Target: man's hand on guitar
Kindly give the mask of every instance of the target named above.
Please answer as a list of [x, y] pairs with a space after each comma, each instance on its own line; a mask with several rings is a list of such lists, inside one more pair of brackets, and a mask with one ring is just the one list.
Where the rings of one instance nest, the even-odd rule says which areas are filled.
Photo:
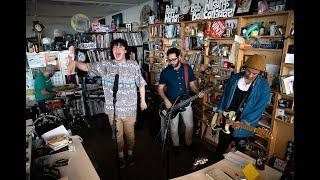
[[165, 99], [164, 102], [167, 109], [169, 109], [172, 105], [172, 103], [167, 99]]
[[239, 129], [240, 127], [240, 121], [237, 121], [231, 126], [235, 129]]
[[199, 92], [198, 96], [199, 98], [203, 98], [205, 95], [205, 93], [201, 92]]

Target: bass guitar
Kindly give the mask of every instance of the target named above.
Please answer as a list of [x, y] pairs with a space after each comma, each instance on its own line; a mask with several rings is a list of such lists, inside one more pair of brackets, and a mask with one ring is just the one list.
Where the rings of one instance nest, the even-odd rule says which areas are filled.
[[[181, 112], [185, 111], [185, 110], [184, 106], [190, 102], [198, 98], [199, 98], [199, 94], [197, 94], [187, 99], [185, 99], [186, 94], [181, 94], [183, 95], [178, 96], [170, 108], [168, 110], [165, 106], [165, 103], [163, 102], [161, 103], [159, 111], [159, 114], [161, 118], [165, 118], [168, 119], [170, 115], [171, 120], [172, 119], [175, 118], [178, 113]], [[214, 89], [216, 87], [211, 87], [207, 89], [201, 92], [206, 93]]]
[[265, 138], [272, 139], [272, 136], [271, 132], [262, 128], [256, 128], [242, 123], [238, 121], [236, 121], [236, 112], [234, 111], [225, 112], [224, 110], [223, 115], [222, 122], [218, 123], [217, 121], [218, 117], [218, 113], [215, 113], [211, 121], [211, 126], [212, 130], [222, 130], [224, 133], [229, 134], [230, 134], [230, 130], [229, 129], [230, 125], [233, 126], [235, 125], [239, 127], [240, 128], [247, 130], [261, 136], [261, 137]]

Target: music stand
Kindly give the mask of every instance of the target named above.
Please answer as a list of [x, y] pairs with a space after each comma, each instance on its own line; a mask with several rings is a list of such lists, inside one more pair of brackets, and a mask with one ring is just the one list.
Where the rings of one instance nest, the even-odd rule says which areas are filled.
[[[114, 92], [113, 97], [113, 111], [114, 109], [113, 117], [112, 132], [113, 132], [112, 139], [113, 140], [116, 157], [116, 161], [117, 173], [118, 177], [114, 179], [122, 179], [120, 175], [120, 164], [119, 160], [117, 141], [117, 133], [118, 131], [116, 127], [117, 120], [116, 119], [116, 100], [117, 102], [116, 96], [116, 92]], [[116, 90], [114, 89], [113, 89], [114, 91]]]

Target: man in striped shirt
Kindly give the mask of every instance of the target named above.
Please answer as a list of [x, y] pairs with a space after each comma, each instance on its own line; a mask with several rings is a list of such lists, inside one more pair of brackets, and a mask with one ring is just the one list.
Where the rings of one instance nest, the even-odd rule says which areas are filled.
[[[116, 129], [117, 147], [120, 161], [120, 168], [124, 168], [126, 164], [130, 165], [134, 165], [134, 157], [132, 152], [134, 147], [135, 142], [134, 125], [136, 121], [137, 103], [137, 87], [139, 88], [140, 98], [140, 106], [141, 110], [145, 110], [147, 107], [145, 100], [145, 88], [146, 82], [142, 76], [140, 68], [136, 61], [127, 60], [125, 55], [128, 49], [128, 45], [126, 41], [122, 39], [116, 39], [111, 44], [113, 57], [113, 60], [101, 61], [90, 64], [91, 63], [83, 63], [76, 61], [71, 61], [68, 65], [68, 72], [74, 71], [75, 67], [83, 71], [87, 71], [90, 76], [98, 76], [102, 77], [102, 81], [105, 100], [105, 112], [108, 116], [110, 125], [112, 126], [114, 118], [113, 93], [113, 88], [116, 75], [119, 75], [118, 84], [118, 90], [116, 94], [115, 114], [116, 116]], [[124, 141], [123, 137], [124, 133], [126, 137], [128, 148], [128, 155], [125, 161], [123, 150], [124, 148]]]

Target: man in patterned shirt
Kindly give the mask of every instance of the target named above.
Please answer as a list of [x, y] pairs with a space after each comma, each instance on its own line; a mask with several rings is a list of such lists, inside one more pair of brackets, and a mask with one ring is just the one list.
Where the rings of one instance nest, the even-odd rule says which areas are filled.
[[[119, 156], [120, 168], [124, 168], [127, 162], [128, 165], [134, 165], [134, 159], [132, 151], [134, 147], [135, 142], [134, 125], [136, 121], [137, 103], [137, 87], [139, 87], [141, 101], [140, 106], [141, 110], [145, 110], [147, 107], [145, 100], [145, 88], [146, 82], [142, 76], [140, 68], [136, 61], [127, 60], [125, 55], [128, 49], [128, 45], [126, 41], [122, 39], [116, 39], [111, 44], [114, 60], [101, 61], [90, 64], [91, 63], [82, 63], [78, 61], [71, 61], [68, 65], [68, 73], [73, 72], [76, 67], [83, 71], [87, 71], [90, 76], [98, 76], [102, 77], [103, 87], [105, 99], [105, 112], [108, 116], [109, 122], [112, 128], [114, 111], [113, 102], [113, 88], [115, 80], [115, 76], [119, 74], [118, 89], [116, 96], [117, 99], [115, 107], [116, 122], [117, 136], [116, 134], [118, 152]], [[123, 152], [124, 146], [124, 142], [123, 135], [125, 134], [128, 147], [128, 155], [125, 161]]]

